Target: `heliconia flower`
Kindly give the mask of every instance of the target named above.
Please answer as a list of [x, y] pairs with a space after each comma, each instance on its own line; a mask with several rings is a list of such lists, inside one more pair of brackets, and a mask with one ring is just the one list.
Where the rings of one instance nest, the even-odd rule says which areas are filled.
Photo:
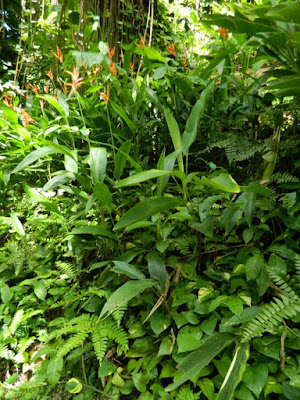
[[66, 72], [71, 75], [72, 79], [72, 84], [68, 83], [65, 84], [68, 86], [72, 86], [75, 90], [79, 89], [77, 88], [84, 83], [83, 80], [83, 78], [79, 78], [79, 73], [78, 69], [74, 66], [73, 68], [73, 72], [67, 71]]
[[111, 61], [112, 61], [112, 59], [115, 53], [115, 49], [114, 47], [111, 51], [109, 47], [108, 46], [108, 55]]
[[36, 85], [33, 87], [32, 86], [32, 91], [37, 95], [38, 95], [39, 89]]
[[58, 99], [58, 98], [57, 94], [54, 94], [53, 98], [54, 97], [57, 101]]
[[228, 39], [229, 31], [228, 29], [223, 28], [219, 28], [219, 31], [222, 37], [226, 40]]
[[185, 68], [187, 68], [187, 61], [185, 56], [184, 59], [181, 63], [184, 67]]
[[23, 122], [25, 127], [27, 128], [30, 123], [34, 123], [34, 119], [24, 110], [23, 111], [22, 106], [20, 103], [18, 107], [22, 117]]
[[47, 95], [49, 92], [49, 87], [45, 85], [44, 87], [44, 91]]
[[63, 63], [63, 57], [61, 52], [58, 46], [56, 46], [57, 50], [57, 54], [53, 52], [55, 51], [51, 50], [52, 54], [62, 63]]
[[102, 98], [106, 104], [108, 103], [109, 99], [109, 87], [107, 84], [107, 93], [105, 89], [104, 88], [104, 93], [101, 93], [99, 90], [99, 93]]
[[41, 99], [40, 102], [40, 106], [42, 111], [43, 111], [45, 103], [45, 101]]
[[30, 100], [30, 95], [28, 94], [26, 94], [25, 98], [28, 100]]
[[115, 77], [117, 75], [116, 70], [115, 64], [111, 61], [111, 66], [107, 65], [110, 70]]
[[46, 74], [46, 76], [47, 76], [51, 79], [49, 80], [53, 80], [53, 72], [51, 68]]
[[145, 43], [143, 38], [141, 37], [138, 45], [137, 43], [136, 46], [142, 49], [143, 51], [145, 47]]
[[168, 52], [173, 56], [175, 57], [175, 46], [173, 41], [171, 46], [166, 45], [165, 47], [166, 47]]
[[29, 91], [30, 85], [28, 82], [25, 87], [27, 91], [28, 89]]
[[68, 89], [67, 84], [64, 84], [64, 92], [67, 94], [68, 93]]
[[131, 60], [130, 65], [130, 69], [129, 67], [130, 71], [131, 72], [132, 72], [134, 68], [134, 64]]

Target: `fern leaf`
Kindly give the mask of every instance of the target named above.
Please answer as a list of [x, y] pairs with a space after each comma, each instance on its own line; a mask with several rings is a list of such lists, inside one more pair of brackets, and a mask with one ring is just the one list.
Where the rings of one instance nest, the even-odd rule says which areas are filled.
[[57, 354], [57, 358], [62, 358], [72, 350], [77, 347], [79, 347], [83, 343], [85, 339], [88, 335], [88, 332], [84, 331], [83, 332], [79, 332], [67, 340], [58, 351]]

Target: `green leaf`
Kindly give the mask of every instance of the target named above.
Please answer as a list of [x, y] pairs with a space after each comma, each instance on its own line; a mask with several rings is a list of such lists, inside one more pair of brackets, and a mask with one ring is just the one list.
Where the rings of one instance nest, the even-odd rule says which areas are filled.
[[55, 358], [51, 360], [50, 361], [47, 368], [47, 379], [50, 384], [55, 385], [57, 384], [60, 378], [62, 372], [63, 364], [63, 359], [61, 358]]
[[264, 260], [263, 256], [259, 253], [260, 254], [256, 254], [248, 259], [245, 265], [246, 269], [246, 273], [247, 281], [253, 280], [254, 279], [258, 276], [262, 269], [264, 265]]
[[215, 222], [215, 218], [212, 216], [207, 216], [202, 223], [196, 222], [190, 222], [189, 225], [192, 228], [202, 233], [206, 236], [210, 236], [209, 237], [213, 235], [214, 226]]
[[235, 389], [241, 380], [245, 369], [247, 361], [250, 355], [249, 343], [245, 343], [243, 344], [238, 344], [231, 364], [228, 371], [224, 381], [216, 398], [216, 400], [232, 400], [234, 393]]
[[0, 289], [1, 297], [2, 302], [5, 304], [9, 303], [13, 296], [13, 294], [10, 289], [10, 287], [6, 284], [2, 284]]
[[164, 62], [164, 58], [161, 56], [160, 52], [151, 47], [145, 46], [144, 51], [145, 56], [150, 60], [157, 61], [159, 61]]
[[223, 333], [216, 333], [212, 335], [202, 342], [198, 350], [192, 353], [187, 356], [178, 364], [178, 368], [184, 371], [184, 374], [174, 381], [174, 383], [169, 385], [165, 390], [169, 392], [175, 389], [181, 385], [188, 380], [192, 378], [197, 374], [207, 365], [212, 361], [212, 359], [234, 340], [235, 336], [231, 334], [222, 332]]
[[13, 173], [14, 173], [18, 172], [39, 159], [51, 154], [57, 153], [57, 150], [53, 147], [48, 146], [39, 149], [32, 152], [28, 155], [16, 166], [12, 172]]
[[128, 116], [127, 114], [122, 107], [110, 100], [109, 103], [112, 107], [119, 115], [125, 122], [128, 126], [133, 135], [136, 133], [136, 127], [135, 125]]
[[167, 277], [167, 273], [165, 265], [162, 258], [155, 252], [154, 251], [150, 251], [147, 258], [148, 266], [149, 273], [151, 278], [156, 280], [159, 282], [160, 288], [163, 291], [166, 285]]
[[28, 186], [29, 185], [23, 184], [24, 189], [27, 194], [36, 201], [43, 205], [47, 210], [56, 214], [62, 217], [61, 213], [56, 205], [52, 203], [48, 200], [35, 189]]
[[258, 397], [262, 391], [267, 381], [268, 375], [268, 370], [267, 365], [262, 363], [258, 361], [256, 361], [251, 366], [249, 365], [248, 364], [243, 375], [242, 380], [247, 387]]
[[155, 71], [153, 75], [153, 78], [155, 81], [163, 78], [167, 70], [165, 66], [161, 66], [159, 67], [158, 67]]
[[12, 212], [11, 215], [12, 221], [15, 229], [17, 233], [21, 236], [25, 236], [25, 232], [23, 226], [21, 222], [17, 216], [18, 215], [14, 212]]
[[182, 152], [182, 141], [180, 131], [178, 124], [176, 120], [169, 109], [165, 107], [164, 112], [171, 137], [175, 151], [179, 151], [179, 153], [177, 157], [179, 168], [183, 173], [184, 171]]
[[13, 125], [17, 125], [18, 123], [18, 116], [16, 112], [2, 102], [0, 102], [0, 105], [3, 112], [8, 121]]
[[94, 194], [95, 196], [98, 200], [101, 206], [109, 210], [110, 211], [112, 210], [113, 202], [112, 195], [107, 185], [103, 182], [97, 182], [95, 186], [94, 187]]
[[92, 181], [94, 185], [100, 181], [104, 181], [106, 171], [107, 159], [107, 153], [105, 148], [96, 147], [92, 147], [90, 150], [90, 159], [91, 175]]
[[244, 202], [243, 209], [246, 220], [247, 221], [249, 226], [251, 225], [254, 216], [255, 206], [256, 197], [255, 193], [247, 192], [242, 194]]
[[243, 311], [243, 303], [240, 297], [236, 295], [230, 295], [228, 299], [227, 304], [229, 308], [234, 314], [239, 316]]
[[190, 147], [196, 139], [199, 121], [203, 114], [205, 107], [207, 99], [214, 87], [214, 81], [212, 81], [202, 92], [199, 99], [194, 106], [187, 120], [185, 130], [183, 134], [182, 141], [183, 153], [186, 155]]
[[48, 102], [49, 103], [58, 111], [61, 116], [66, 118], [67, 116], [63, 108], [53, 96], [46, 94], [42, 95], [37, 95], [37, 97]]
[[155, 284], [154, 280], [147, 279], [143, 280], [138, 280], [126, 282], [126, 283], [115, 291], [110, 297], [105, 304], [100, 314], [100, 318], [107, 314], [111, 314], [115, 310], [125, 305], [133, 298], [146, 289], [150, 288]]
[[215, 398], [214, 384], [212, 380], [207, 378], [203, 378], [205, 379], [200, 380], [198, 384], [201, 389], [203, 393], [207, 398], [209, 400], [214, 400]]
[[146, 391], [148, 382], [149, 382], [149, 378], [147, 374], [139, 373], [132, 375], [132, 379], [137, 390], [142, 393]]
[[126, 158], [124, 154], [128, 154], [130, 153], [131, 145], [131, 141], [129, 140], [122, 144], [115, 156], [114, 163], [114, 170], [113, 174], [115, 179], [119, 180], [123, 173], [125, 166], [126, 162]]
[[113, 261], [113, 262], [115, 266], [110, 270], [116, 273], [123, 274], [128, 276], [133, 279], [144, 279], [145, 277], [145, 275], [137, 269], [138, 268], [128, 263], [121, 261]]
[[167, 175], [171, 173], [171, 171], [165, 171], [153, 169], [147, 171], [139, 172], [124, 179], [115, 184], [115, 188], [119, 188], [127, 186], [135, 185], [148, 180]]
[[165, 211], [179, 206], [185, 203], [180, 199], [168, 197], [162, 197], [164, 198], [148, 199], [140, 203], [129, 210], [124, 215], [116, 225], [115, 224], [114, 230], [122, 229], [132, 224], [145, 219], [157, 213]]
[[42, 280], [38, 280], [34, 285], [34, 292], [35, 294], [39, 299], [44, 301], [46, 298], [47, 294], [47, 290]]
[[75, 180], [75, 175], [72, 173], [68, 172], [60, 171], [60, 173], [51, 179], [44, 185], [43, 190], [44, 191], [46, 191], [54, 189], [59, 186], [64, 184], [65, 183], [70, 181], [71, 180]]
[[279, 28], [276, 25], [273, 21], [265, 20], [258, 22], [246, 19], [241, 17], [235, 16], [228, 16], [219, 14], [215, 14], [210, 16], [206, 19], [201, 22], [205, 25], [216, 25], [225, 28], [229, 29], [230, 32], [237, 33], [246, 33], [250, 35], [255, 35], [261, 32], [280, 32]]
[[171, 319], [169, 315], [156, 312], [150, 317], [150, 319], [149, 320], [151, 328], [156, 335], [159, 336], [161, 332], [162, 332], [168, 328], [168, 325], [169, 327], [171, 323]]
[[204, 184], [217, 190], [220, 190], [225, 192], [234, 193], [238, 193], [240, 192], [240, 188], [239, 186], [233, 178], [229, 174], [225, 173], [222, 173], [219, 175], [209, 179], [205, 177], [202, 177], [201, 181], [202, 180]]
[[113, 233], [98, 226], [94, 226], [91, 225], [87, 226], [83, 226], [74, 229], [70, 232], [67, 234], [76, 235], [88, 235], [103, 236], [114, 240], [116, 239], [116, 235]]
[[284, 260], [280, 257], [273, 253], [272, 253], [269, 260], [268, 265], [272, 272], [276, 273], [278, 275], [282, 278], [284, 279], [286, 276], [287, 270], [287, 266]]
[[64, 160], [65, 170], [69, 172], [76, 173], [78, 173], [77, 153], [77, 151], [73, 150], [75, 151], [71, 151], [73, 157], [68, 156], [70, 155], [65, 154]]

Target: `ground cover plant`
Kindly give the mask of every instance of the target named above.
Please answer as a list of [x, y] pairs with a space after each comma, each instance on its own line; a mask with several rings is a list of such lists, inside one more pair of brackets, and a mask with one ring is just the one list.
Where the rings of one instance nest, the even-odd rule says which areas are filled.
[[[300, 398], [300, 350], [299, 155], [299, 50], [300, 2], [184, 3], [185, 9], [161, 2], [137, 5], [128, 1], [112, 16], [95, 2], [42, 2], [37, 1], [29, 7], [25, 2], [20, 17], [20, 47], [13, 35], [5, 40], [17, 55], [2, 67], [0, 113], [0, 299], [0, 397], [4, 399], [39, 399], [240, 400], [267, 399], [294, 400]], [[201, 33], [206, 45], [197, 45]], [[129, 24], [134, 14], [139, 24]], [[30, 59], [36, 50], [36, 64]], [[52, 43], [52, 51], [43, 46]], [[7, 34], [3, 19], [1, 28]]]

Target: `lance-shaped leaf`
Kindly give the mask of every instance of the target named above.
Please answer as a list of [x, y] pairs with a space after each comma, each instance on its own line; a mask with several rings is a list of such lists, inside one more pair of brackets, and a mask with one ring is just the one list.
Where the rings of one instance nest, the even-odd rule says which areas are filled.
[[234, 391], [241, 380], [246, 367], [246, 364], [250, 354], [249, 347], [249, 343], [244, 343], [242, 344], [238, 344], [232, 361], [228, 371], [218, 394], [216, 400], [232, 400], [234, 395]]
[[133, 298], [146, 289], [151, 287], [157, 282], [150, 279], [143, 279], [145, 280], [139, 279], [141, 280], [136, 280], [127, 282], [122, 286], [115, 291], [110, 297], [105, 304], [100, 314], [100, 318], [106, 315], [106, 314], [110, 314], [115, 310], [125, 305]]
[[165, 211], [186, 204], [183, 200], [175, 198], [167, 197], [162, 197], [164, 198], [148, 199], [140, 203], [132, 208], [127, 212], [124, 215], [116, 225], [115, 224], [114, 230], [116, 230], [124, 228], [139, 221], [144, 220], [157, 213]]
[[46, 147], [41, 148], [32, 152], [25, 157], [14, 169], [11, 173], [15, 173], [25, 168], [39, 159], [52, 154], [57, 153], [57, 151], [54, 147], [50, 146], [46, 146]]
[[122, 107], [110, 100], [109, 103], [112, 107], [119, 115], [125, 122], [128, 126], [133, 135], [136, 131], [136, 127], [135, 125], [128, 116], [127, 114]]
[[57, 206], [50, 201], [37, 191], [36, 189], [32, 188], [25, 184], [23, 184], [24, 189], [27, 194], [36, 201], [43, 205], [47, 210], [56, 214], [62, 217], [62, 215]]
[[122, 180], [116, 184], [115, 185], [116, 188], [119, 188], [127, 186], [135, 185], [148, 180], [167, 175], [171, 173], [171, 171], [166, 171], [154, 169], [146, 171], [140, 172], [139, 172], [129, 177]]
[[184, 171], [182, 152], [182, 141], [180, 131], [178, 124], [176, 120], [169, 109], [165, 107], [164, 111], [167, 122], [168, 127], [175, 151], [179, 151], [179, 153], [177, 157], [179, 168], [183, 173]]
[[183, 153], [186, 154], [192, 144], [195, 140], [197, 135], [197, 130], [199, 121], [203, 114], [205, 107], [207, 99], [214, 87], [214, 80], [202, 91], [200, 98], [196, 103], [193, 108], [188, 118], [185, 129], [182, 139]]
[[240, 188], [236, 181], [231, 177], [231, 175], [225, 173], [221, 173], [220, 175], [213, 177], [209, 179], [203, 176], [202, 180], [204, 184], [217, 190], [223, 191], [231, 193], [238, 193], [240, 192]]
[[114, 165], [114, 170], [113, 174], [115, 178], [115, 179], [119, 180], [123, 173], [127, 159], [124, 153], [128, 155], [130, 153], [131, 145], [131, 141], [129, 140], [122, 144], [115, 156]]
[[198, 350], [190, 354], [184, 358], [178, 365], [179, 369], [183, 370], [184, 374], [180, 377], [176, 379], [174, 383], [169, 385], [165, 390], [169, 392], [175, 389], [184, 383], [188, 380], [192, 378], [197, 374], [207, 365], [212, 361], [214, 357], [218, 354], [227, 346], [232, 343], [235, 337], [233, 334], [225, 333], [215, 333], [210, 336], [205, 340], [203, 341]]
[[116, 239], [116, 235], [113, 233], [100, 227], [96, 226], [81, 226], [83, 227], [73, 229], [69, 234], [74, 235], [88, 235], [103, 236], [112, 239]]
[[92, 147], [90, 150], [90, 158], [91, 176], [94, 186], [97, 182], [105, 180], [104, 179], [106, 171], [107, 159], [107, 153], [105, 148], [96, 147]]

